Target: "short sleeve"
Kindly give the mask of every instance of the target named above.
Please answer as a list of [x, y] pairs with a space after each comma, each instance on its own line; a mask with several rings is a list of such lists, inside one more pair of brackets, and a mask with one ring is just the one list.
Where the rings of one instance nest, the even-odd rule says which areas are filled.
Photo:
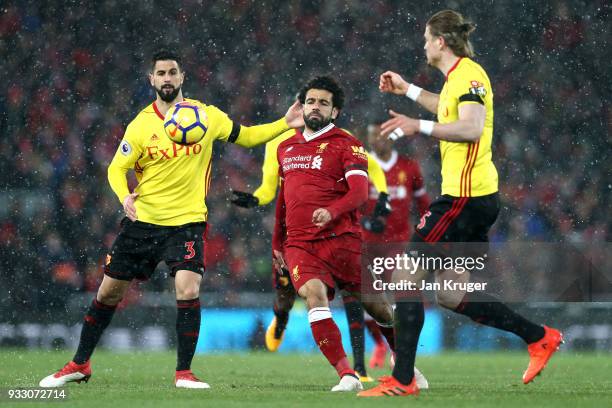
[[143, 149], [140, 136], [142, 132], [139, 131], [138, 123], [132, 122], [127, 127], [123, 138], [119, 145], [119, 146], [112, 161], [112, 165], [125, 169], [133, 168], [134, 164], [141, 156]]
[[233, 143], [237, 138], [240, 131], [240, 125], [232, 121], [227, 114], [215, 106], [211, 105], [206, 105], [205, 110], [208, 117], [209, 125], [208, 132], [213, 133], [208, 137], [212, 137], [213, 140], [218, 139], [227, 142]]
[[465, 103], [476, 103], [484, 105], [486, 95], [491, 93], [489, 82], [484, 73], [476, 69], [467, 69], [451, 75], [448, 81], [449, 92], [449, 96], [457, 100], [458, 105]]
[[355, 140], [342, 146], [342, 162], [345, 178], [356, 175], [368, 177], [368, 156], [362, 144], [356, 140]]

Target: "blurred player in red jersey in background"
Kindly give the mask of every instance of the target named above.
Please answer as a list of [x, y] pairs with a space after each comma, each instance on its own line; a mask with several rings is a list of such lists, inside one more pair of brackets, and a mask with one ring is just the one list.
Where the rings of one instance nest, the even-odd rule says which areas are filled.
[[[363, 239], [369, 255], [376, 257], [392, 257], [403, 251], [404, 243], [409, 241], [413, 231], [411, 220], [413, 198], [418, 214], [417, 219], [424, 215], [430, 205], [430, 199], [426, 191], [423, 177], [418, 163], [406, 156], [399, 154], [397, 150], [393, 149], [393, 142], [380, 134], [380, 124], [369, 124], [367, 131], [367, 141], [370, 148], [369, 155], [375, 159], [384, 171], [387, 184], [389, 208], [385, 206], [387, 201], [381, 200], [378, 193], [370, 186], [369, 198], [362, 222], [363, 228]], [[377, 324], [367, 315], [365, 323], [373, 337], [376, 345], [370, 361], [370, 368], [383, 367], [387, 350], [387, 346]]]

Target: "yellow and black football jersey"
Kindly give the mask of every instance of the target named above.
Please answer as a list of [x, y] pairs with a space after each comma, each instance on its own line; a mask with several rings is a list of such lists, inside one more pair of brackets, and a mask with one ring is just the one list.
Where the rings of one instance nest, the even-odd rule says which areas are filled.
[[483, 132], [478, 143], [440, 141], [440, 145], [442, 168], [442, 194], [458, 197], [471, 197], [487, 195], [498, 191], [498, 176], [497, 171], [492, 161], [492, 153], [491, 149], [493, 130], [493, 94], [489, 78], [481, 66], [469, 58], [460, 58], [457, 62], [449, 71], [444, 85], [440, 95], [437, 114], [439, 123], [449, 123], [458, 120], [458, 109], [461, 104], [470, 103], [482, 104], [486, 110], [486, 116]]
[[123, 139], [108, 169], [108, 179], [113, 190], [122, 203], [129, 192], [125, 175], [128, 170], [132, 169], [136, 172], [138, 184], [134, 191], [138, 196], [135, 202], [138, 220], [157, 225], [176, 226], [188, 223], [207, 221], [207, 212], [205, 198], [210, 185], [212, 147], [215, 140], [234, 142], [247, 147], [270, 140], [288, 129], [287, 123], [284, 118], [269, 124], [250, 127], [243, 127], [233, 122], [223, 111], [212, 105], [207, 105], [197, 100], [187, 99], [185, 100], [201, 107], [207, 116], [208, 128], [204, 137], [200, 142], [190, 145], [180, 145], [172, 142], [166, 135], [164, 129], [164, 119], [155, 102], [143, 109], [128, 126]]

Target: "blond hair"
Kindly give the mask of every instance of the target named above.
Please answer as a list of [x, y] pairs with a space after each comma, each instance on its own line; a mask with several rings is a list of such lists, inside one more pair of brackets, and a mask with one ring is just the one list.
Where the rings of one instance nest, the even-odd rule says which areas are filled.
[[472, 22], [466, 21], [461, 14], [452, 10], [443, 10], [435, 14], [428, 20], [427, 25], [430, 29], [431, 36], [444, 38], [446, 45], [452, 50], [454, 54], [460, 57], [474, 57], [473, 46], [469, 40], [469, 36], [476, 28]]

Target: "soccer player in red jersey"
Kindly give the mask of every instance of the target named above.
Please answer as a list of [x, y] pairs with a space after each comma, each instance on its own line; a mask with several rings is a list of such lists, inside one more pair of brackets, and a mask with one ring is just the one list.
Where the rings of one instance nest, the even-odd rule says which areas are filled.
[[[295, 130], [291, 129], [266, 144], [264, 161], [262, 167], [262, 183], [253, 193], [233, 190], [231, 202], [238, 207], [248, 208], [265, 205], [276, 199], [280, 178], [278, 173], [277, 148], [282, 142], [295, 135]], [[265, 336], [265, 344], [267, 349], [272, 352], [277, 351], [283, 341], [289, 317], [289, 313], [293, 307], [297, 294], [291, 283], [288, 272], [273, 266], [272, 271], [272, 281], [276, 294], [273, 308], [274, 316], [267, 328]], [[347, 294], [343, 294], [343, 300], [349, 325], [350, 336], [353, 353], [353, 367], [362, 382], [373, 382], [372, 378], [367, 375], [365, 362], [364, 313], [361, 303], [355, 298]], [[379, 207], [385, 208], [389, 207], [385, 175], [380, 165], [372, 156], [368, 155], [368, 177], [373, 189], [380, 194], [377, 202]], [[370, 325], [377, 325], [374, 321], [370, 319]], [[382, 334], [377, 329], [377, 334], [382, 338]], [[386, 344], [383, 338], [382, 343], [385, 347], [386, 354]]]
[[[413, 201], [420, 217], [427, 211], [430, 202], [418, 162], [398, 153], [393, 147], [393, 142], [380, 134], [380, 124], [369, 124], [367, 131], [367, 140], [371, 150], [369, 154], [375, 159], [384, 171], [387, 183], [388, 198], [392, 212], [385, 211], [378, 193], [370, 185], [370, 193], [362, 223], [364, 227], [363, 238], [370, 254], [377, 257], [392, 257], [403, 250], [404, 245], [388, 245], [408, 242], [412, 234], [411, 214]], [[370, 368], [383, 367], [387, 350], [387, 346], [377, 324], [370, 318], [366, 317], [365, 324], [374, 338], [376, 345], [370, 361]]]
[[[367, 140], [371, 148], [369, 153], [378, 163], [384, 171], [388, 188], [389, 202], [393, 210], [383, 219], [384, 225], [380, 226], [372, 225], [364, 230], [363, 241], [378, 243], [405, 242], [409, 240], [413, 230], [410, 217], [413, 202], [415, 203], [420, 218], [427, 210], [430, 202], [419, 165], [416, 161], [398, 153], [393, 147], [393, 142], [380, 134], [380, 125], [372, 124], [368, 126]], [[370, 192], [365, 213], [375, 215], [370, 218], [377, 218], [381, 211], [376, 207], [380, 205], [379, 194], [370, 187]]]
[[[337, 117], [343, 105], [343, 91], [334, 80], [328, 77], [316, 77], [300, 91], [299, 100], [303, 103], [305, 128], [280, 144], [276, 151], [282, 183], [276, 207], [276, 223], [273, 241], [273, 252], [278, 265], [287, 269], [291, 280], [299, 296], [305, 299], [309, 311], [308, 316], [314, 338], [321, 351], [336, 370], [341, 380], [331, 391], [359, 391], [362, 386], [355, 372], [350, 366], [341, 342], [341, 334], [332, 317], [328, 301], [334, 297], [335, 286], [361, 299], [361, 228], [357, 211], [368, 199], [367, 156], [361, 142], [332, 123]], [[364, 301], [364, 307], [372, 317], [385, 326], [382, 330], [389, 342], [393, 344], [393, 331], [389, 326], [393, 318], [392, 307], [382, 299], [378, 302]]]

